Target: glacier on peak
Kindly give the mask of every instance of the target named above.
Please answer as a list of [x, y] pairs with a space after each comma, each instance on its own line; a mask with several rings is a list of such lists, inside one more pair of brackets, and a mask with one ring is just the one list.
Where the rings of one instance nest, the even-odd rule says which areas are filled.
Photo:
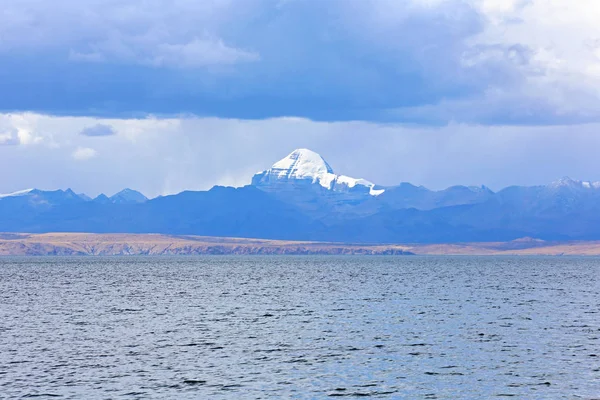
[[364, 179], [357, 179], [342, 175], [336, 175], [330, 165], [317, 153], [308, 149], [296, 149], [286, 157], [278, 161], [267, 170], [255, 174], [252, 180], [252, 185], [265, 188], [285, 184], [295, 183], [302, 184], [302, 183], [317, 184], [326, 189], [337, 192], [363, 191], [373, 196], [378, 196], [386, 190], [379, 188], [374, 184]]

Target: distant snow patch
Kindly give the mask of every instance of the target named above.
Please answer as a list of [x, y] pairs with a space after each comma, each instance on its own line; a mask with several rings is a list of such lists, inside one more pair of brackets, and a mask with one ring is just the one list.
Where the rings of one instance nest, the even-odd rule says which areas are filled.
[[17, 191], [12, 193], [4, 194], [0, 194], [0, 198], [13, 197], [23, 196], [28, 194], [35, 189], [33, 189], [32, 187], [32, 189], [28, 189]]

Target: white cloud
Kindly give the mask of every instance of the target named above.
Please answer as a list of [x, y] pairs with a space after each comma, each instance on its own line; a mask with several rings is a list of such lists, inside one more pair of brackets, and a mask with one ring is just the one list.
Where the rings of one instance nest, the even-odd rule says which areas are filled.
[[72, 154], [73, 159], [77, 160], [78, 161], [83, 161], [88, 160], [95, 157], [97, 154], [96, 150], [95, 150], [91, 148], [82, 147], [78, 147]]
[[19, 138], [15, 129], [10, 129], [10, 130], [2, 132], [0, 132], [0, 146], [18, 145], [21, 143], [20, 142]]
[[[520, 91], [525, 99], [537, 98], [538, 103], [549, 105], [549, 111], [559, 115], [567, 113], [575, 115], [581, 107], [584, 113], [593, 113], [597, 118], [600, 104], [600, 35], [598, 31], [598, 21], [600, 21], [600, 4], [595, 0], [582, 0], [575, 2], [564, 0], [509, 0], [483, 0], [473, 2], [486, 17], [488, 22], [481, 33], [471, 38], [468, 43], [480, 51], [478, 55], [481, 63], [489, 62], [490, 58], [499, 57], [523, 79], [516, 86], [503, 88], [514, 102], [514, 91]], [[509, 49], [521, 49], [527, 54], [517, 54]], [[499, 48], [509, 50], [495, 56]]]
[[36, 135], [34, 132], [29, 129], [25, 128], [22, 128], [18, 130], [18, 138], [20, 143], [24, 145], [29, 145], [38, 144], [43, 140], [42, 137]]
[[39, 120], [39, 116], [31, 113], [14, 113], [12, 114], [0, 114], [0, 131], [2, 131], [0, 141], [2, 141], [6, 144], [10, 144], [14, 145], [18, 144], [26, 146], [40, 144], [44, 141], [44, 137], [37, 132], [37, 124]]

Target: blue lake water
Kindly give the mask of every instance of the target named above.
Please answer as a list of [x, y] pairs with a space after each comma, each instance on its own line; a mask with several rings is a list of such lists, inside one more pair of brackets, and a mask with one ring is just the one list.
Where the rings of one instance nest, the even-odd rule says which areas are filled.
[[68, 258], [0, 258], [0, 398], [47, 397], [87, 399], [127, 398], [222, 399], [315, 398], [370, 396], [374, 398], [407, 399], [479, 399], [511, 396], [528, 399], [600, 399], [600, 258], [391, 257], [322, 257]]

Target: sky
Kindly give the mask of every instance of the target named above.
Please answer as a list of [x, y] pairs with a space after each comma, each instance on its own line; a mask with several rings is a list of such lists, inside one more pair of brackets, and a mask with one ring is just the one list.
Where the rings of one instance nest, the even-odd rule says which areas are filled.
[[497, 190], [506, 186], [544, 184], [564, 176], [600, 182], [600, 42], [600, 4], [595, 0], [254, 0], [86, 0], [0, 0], [0, 106], [0, 194], [36, 186], [42, 189], [69, 188], [92, 195], [114, 193], [127, 186], [151, 196], [211, 188], [214, 184], [239, 186], [249, 183], [252, 176], [300, 146], [321, 154], [337, 172], [390, 186], [406, 181], [436, 189], [458, 184], [487, 186]]

